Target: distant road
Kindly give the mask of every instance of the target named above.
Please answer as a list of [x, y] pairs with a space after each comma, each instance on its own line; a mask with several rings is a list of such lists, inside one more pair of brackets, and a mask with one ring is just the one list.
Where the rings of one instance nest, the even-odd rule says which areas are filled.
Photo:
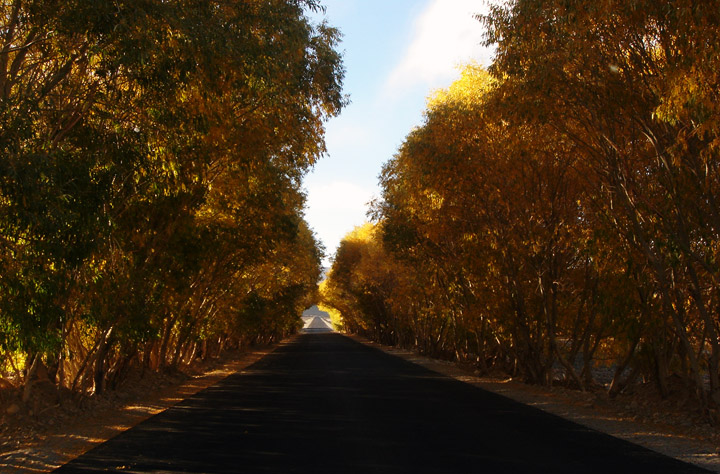
[[55, 472], [62, 473], [130, 472], [203, 473], [444, 473], [567, 473], [578, 474], [695, 473], [708, 472], [441, 375], [349, 339], [337, 333], [308, 333], [300, 336], [252, 366], [101, 445]]
[[324, 318], [320, 316], [312, 316], [310, 317], [303, 317], [304, 325], [302, 332], [306, 333], [313, 332], [317, 333], [324, 332], [332, 332], [332, 324], [328, 318]]

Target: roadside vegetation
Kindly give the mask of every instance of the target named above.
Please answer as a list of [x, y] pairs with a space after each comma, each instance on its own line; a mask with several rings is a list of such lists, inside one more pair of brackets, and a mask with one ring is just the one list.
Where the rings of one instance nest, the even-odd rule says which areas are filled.
[[487, 28], [487, 43], [497, 45], [496, 61], [487, 69], [469, 64], [455, 83], [429, 98], [423, 125], [411, 131], [395, 156], [385, 166], [381, 176], [382, 195], [372, 208], [373, 221], [345, 236], [322, 290], [324, 303], [340, 312], [344, 329], [384, 343], [416, 348], [426, 354], [472, 363], [482, 372], [501, 371], [544, 386], [559, 383], [583, 389], [600, 388], [593, 368], [606, 367], [606, 389], [612, 397], [640, 383], [653, 387], [662, 398], [682, 393], [708, 418], [720, 422], [720, 205], [720, 1], [603, 0], [547, 1], [515, 0], [496, 7], [478, 20]]
[[176, 1], [12, 0], [0, 5], [0, 324], [0, 387], [21, 397], [11, 410], [23, 409], [33, 397], [59, 391], [93, 395], [121, 384], [130, 372], [170, 370], [222, 352], [224, 348], [274, 341], [299, 329], [301, 312], [316, 299], [322, 252], [303, 218], [302, 176], [324, 152], [324, 120], [339, 113], [345, 102], [341, 89], [344, 70], [336, 45], [339, 32], [325, 24], [311, 25], [304, 12], [321, 8], [315, 0]]

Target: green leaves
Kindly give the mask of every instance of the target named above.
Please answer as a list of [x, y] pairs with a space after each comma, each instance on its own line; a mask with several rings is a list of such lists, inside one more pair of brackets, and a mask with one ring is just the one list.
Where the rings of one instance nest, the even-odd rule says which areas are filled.
[[[277, 337], [294, 330], [301, 307], [316, 287], [319, 262], [315, 241], [302, 220], [301, 177], [323, 152], [323, 120], [342, 109], [342, 61], [335, 48], [339, 32], [325, 25], [311, 26], [302, 9], [320, 7], [315, 1], [164, 1], [102, 2], [74, 0], [67, 2], [19, 1], [0, 7], [5, 28], [0, 36], [0, 153], [0, 274], [6, 275], [0, 290], [0, 320], [16, 348], [45, 354], [53, 360], [69, 349], [85, 356], [85, 364], [69, 364], [58, 383], [85, 389], [96, 377], [89, 376], [95, 351], [103, 357], [132, 357], [119, 352], [146, 349], [142, 356], [150, 366], [177, 362], [184, 350], [204, 338], [245, 338], [232, 324], [235, 313], [242, 311], [247, 294], [256, 293], [276, 307], [268, 317], [277, 322], [252, 329], [255, 338]], [[261, 268], [264, 282], [251, 281], [246, 275]], [[284, 267], [298, 274], [288, 279]], [[37, 337], [46, 333], [48, 344]]]

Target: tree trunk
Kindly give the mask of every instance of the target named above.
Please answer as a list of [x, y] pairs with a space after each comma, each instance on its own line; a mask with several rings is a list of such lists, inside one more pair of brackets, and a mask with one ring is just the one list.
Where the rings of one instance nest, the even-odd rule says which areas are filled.
[[93, 375], [94, 391], [95, 395], [100, 395], [104, 392], [105, 386], [105, 369], [107, 356], [109, 352], [110, 344], [109, 339], [104, 339], [98, 350], [94, 366]]
[[640, 340], [640, 335], [638, 334], [634, 339], [627, 354], [617, 366], [608, 391], [609, 398], [615, 398], [627, 385], [631, 381], [629, 376], [624, 382], [621, 382], [621, 377], [626, 368], [631, 362], [635, 355], [635, 351]]
[[34, 377], [37, 372], [38, 367], [40, 363], [40, 354], [38, 353], [33, 357], [31, 366], [29, 368], [25, 377], [25, 381], [23, 389], [22, 400], [23, 403], [27, 403], [32, 393], [32, 388], [35, 383]]

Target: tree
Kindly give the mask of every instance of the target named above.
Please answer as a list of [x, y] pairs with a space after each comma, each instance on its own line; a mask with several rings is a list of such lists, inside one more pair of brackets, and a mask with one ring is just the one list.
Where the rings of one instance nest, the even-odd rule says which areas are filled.
[[[489, 41], [498, 41], [499, 51], [493, 71], [507, 78], [508, 92], [523, 90], [523, 104], [574, 141], [596, 173], [598, 186], [596, 207], [629, 245], [641, 253], [646, 266], [654, 275], [653, 289], [660, 295], [662, 318], [669, 322], [663, 345], [683, 347], [679, 353], [656, 358], [656, 379], [663, 394], [667, 394], [667, 376], [674, 370], [693, 380], [698, 398], [705, 399], [702, 366], [707, 362], [711, 381], [710, 396], [718, 403], [718, 354], [716, 320], [712, 309], [716, 294], [717, 268], [710, 264], [712, 242], [718, 241], [714, 220], [716, 195], [716, 111], [710, 105], [712, 84], [717, 84], [717, 73], [708, 69], [713, 61], [704, 52], [717, 50], [717, 6], [711, 2], [700, 7], [691, 3], [609, 1], [602, 4], [587, 2], [546, 2], [541, 6], [533, 2], [520, 1], [495, 9], [485, 21], [490, 27]], [[670, 367], [677, 362], [685, 369]]]
[[[339, 32], [325, 24], [311, 25], [303, 10], [320, 8], [316, 1], [257, 0], [104, 2], [85, 1], [53, 2], [18, 0], [2, 6], [3, 29], [0, 38], [0, 152], [0, 222], [2, 278], [0, 285], [0, 339], [6, 351], [24, 353], [54, 367], [58, 384], [99, 392], [128, 366], [139, 361], [154, 367], [177, 363], [197, 340], [243, 338], [238, 329], [218, 321], [246, 311], [245, 276], [255, 268], [287, 266], [303, 274], [266, 283], [274, 289], [263, 297], [295, 312], [317, 280], [315, 243], [302, 220], [301, 177], [323, 153], [323, 121], [343, 108], [341, 58], [335, 49]], [[294, 328], [293, 312], [282, 314], [287, 321], [252, 328], [260, 339], [279, 336]], [[290, 247], [298, 252], [297, 257], [288, 257]]]

